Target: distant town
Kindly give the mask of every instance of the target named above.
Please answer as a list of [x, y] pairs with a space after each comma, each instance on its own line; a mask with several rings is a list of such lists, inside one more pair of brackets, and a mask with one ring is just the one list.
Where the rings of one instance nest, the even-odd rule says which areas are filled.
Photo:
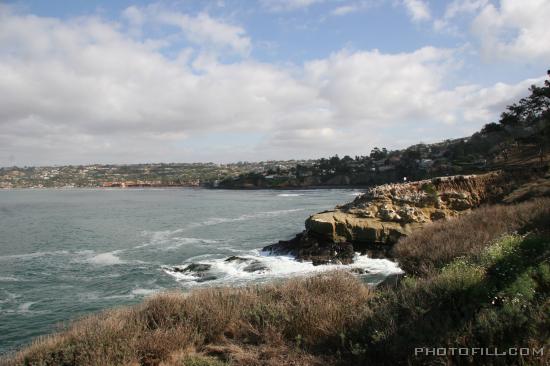
[[[470, 137], [446, 141], [434, 144], [418, 144], [402, 150], [389, 151], [384, 148], [373, 148], [369, 155], [352, 157], [348, 156], [340, 157], [336, 155], [332, 157], [313, 160], [295, 160], [251, 162], [241, 162], [226, 164], [204, 163], [168, 163], [117, 165], [80, 165], [33, 167], [0, 167], [0, 188], [6, 189], [15, 188], [123, 188], [146, 187], [200, 187], [241, 189], [252, 188], [290, 188], [348, 186], [352, 185], [356, 186], [377, 184], [405, 179], [419, 179], [431, 176], [457, 174], [484, 171], [487, 166], [508, 159], [506, 151], [512, 153], [513, 145], [497, 147], [498, 154], [488, 148], [487, 139], [494, 139], [496, 132], [483, 130]], [[521, 146], [522, 151], [529, 147]]]
[[99, 164], [89, 165], [50, 166], [38, 167], [6, 167], [0, 168], [0, 188], [80, 188], [87, 187], [92, 188], [103, 187], [107, 188], [156, 187], [196, 187], [208, 185], [216, 185], [219, 181], [251, 172], [266, 172], [275, 169], [291, 169], [296, 166], [313, 164], [314, 160], [290, 160], [288, 161], [242, 162], [227, 164], [203, 163], [168, 163], [117, 165], [103, 165]]

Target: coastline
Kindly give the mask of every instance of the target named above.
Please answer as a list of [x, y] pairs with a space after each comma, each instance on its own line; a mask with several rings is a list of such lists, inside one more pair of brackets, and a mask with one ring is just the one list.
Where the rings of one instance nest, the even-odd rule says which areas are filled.
[[[148, 298], [138, 305], [117, 308], [77, 319], [59, 331], [0, 359], [3, 365], [49, 362], [79, 365], [107, 364], [190, 365], [200, 361], [206, 365], [239, 365], [262, 364], [269, 346], [269, 360], [281, 364], [315, 365], [401, 363], [424, 363], [431, 359], [424, 355], [418, 356], [412, 351], [426, 344], [450, 344], [454, 347], [488, 347], [484, 339], [505, 339], [489, 346], [503, 348], [511, 342], [517, 346], [527, 341], [536, 353], [507, 355], [511, 363], [543, 364], [547, 358], [537, 351], [544, 345], [544, 306], [536, 296], [525, 300], [536, 311], [525, 313], [525, 302], [520, 302], [511, 309], [491, 305], [491, 301], [504, 301], [518, 291], [544, 295], [545, 278], [537, 277], [537, 271], [546, 269], [547, 228], [550, 206], [548, 198], [506, 206], [496, 205], [478, 209], [451, 221], [442, 221], [427, 229], [416, 231], [397, 245], [396, 258], [405, 268], [406, 278], [397, 275], [372, 288], [350, 273], [333, 272], [273, 281], [259, 285], [198, 289], [186, 293], [164, 292]], [[509, 311], [521, 313], [532, 324], [538, 324], [529, 333], [517, 332], [502, 338], [501, 327], [483, 321], [486, 312], [497, 319], [497, 324], [520, 321], [507, 318]], [[489, 270], [503, 261], [513, 261], [513, 277], [501, 277]], [[534, 276], [531, 281], [520, 283], [527, 288], [518, 290], [515, 277], [526, 270]], [[456, 327], [451, 320], [464, 313], [458, 340], [448, 331]], [[479, 354], [474, 356], [475, 364], [485, 364], [488, 360]], [[458, 359], [447, 353], [445, 360], [452, 363]], [[117, 344], [116, 348], [102, 348], [101, 344]], [[452, 245], [436, 246], [443, 239]], [[446, 307], [447, 298], [451, 298], [454, 306]], [[390, 337], [377, 338], [381, 330]], [[512, 323], [508, 327], [520, 327], [522, 323]], [[479, 226], [485, 231], [480, 241]], [[540, 234], [533, 232], [534, 227], [542, 229]], [[407, 322], [398, 321], [405, 315]], [[357, 345], [351, 349], [348, 342]], [[418, 309], [431, 309], [426, 313]], [[358, 348], [369, 352], [357, 352]]]

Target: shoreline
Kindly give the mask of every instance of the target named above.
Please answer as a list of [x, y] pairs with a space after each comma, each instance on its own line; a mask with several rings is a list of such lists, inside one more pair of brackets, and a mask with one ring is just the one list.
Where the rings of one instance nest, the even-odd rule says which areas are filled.
[[138, 187], [24, 187], [4, 188], [0, 188], [0, 191], [33, 190], [113, 190], [111, 191], [120, 190], [160, 190], [171, 189], [175, 190], [180, 189], [212, 190], [214, 191], [218, 190], [227, 191], [249, 191], [270, 190], [277, 191], [300, 190], [320, 190], [341, 189], [339, 190], [348, 189], [367, 189], [373, 186], [358, 185], [360, 186], [352, 185], [340, 185], [336, 186], [312, 186], [290, 187], [275, 187], [263, 188], [259, 187], [255, 188], [219, 188], [200, 186], [159, 186], [152, 187], [148, 186]]

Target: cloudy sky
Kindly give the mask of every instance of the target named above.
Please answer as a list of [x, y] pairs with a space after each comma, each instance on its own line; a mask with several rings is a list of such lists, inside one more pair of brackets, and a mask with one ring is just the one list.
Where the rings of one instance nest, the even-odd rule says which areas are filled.
[[105, 163], [229, 161], [322, 157], [334, 154], [367, 155], [373, 146], [400, 148], [420, 141], [429, 142], [468, 135], [495, 119], [507, 104], [526, 94], [528, 86], [542, 81], [550, 64], [550, 0], [281, 0], [83, 1], [0, 1], [0, 166]]

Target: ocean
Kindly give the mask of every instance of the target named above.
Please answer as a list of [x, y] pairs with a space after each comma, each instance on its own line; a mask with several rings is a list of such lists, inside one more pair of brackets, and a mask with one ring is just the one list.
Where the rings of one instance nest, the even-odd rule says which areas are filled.
[[[50, 333], [71, 319], [115, 306], [140, 302], [146, 296], [169, 289], [187, 290], [203, 286], [235, 286], [321, 272], [350, 266], [315, 266], [307, 262], [298, 262], [289, 256], [273, 255], [261, 252], [262, 247], [291, 237], [303, 230], [305, 219], [312, 214], [352, 200], [359, 192], [355, 190], [335, 189], [283, 191], [269, 190], [244, 191], [193, 189], [149, 189], [132, 189], [0, 190], [0, 355], [29, 343], [34, 337]], [[358, 256], [352, 267], [366, 268], [369, 273], [362, 276], [366, 282], [375, 283], [392, 273], [400, 272], [396, 264], [387, 260]], [[174, 266], [184, 266], [192, 263], [209, 264], [207, 276], [174, 271]], [[224, 260], [231, 256], [238, 256], [261, 263], [262, 270], [254, 272], [245, 271], [246, 262]]]

